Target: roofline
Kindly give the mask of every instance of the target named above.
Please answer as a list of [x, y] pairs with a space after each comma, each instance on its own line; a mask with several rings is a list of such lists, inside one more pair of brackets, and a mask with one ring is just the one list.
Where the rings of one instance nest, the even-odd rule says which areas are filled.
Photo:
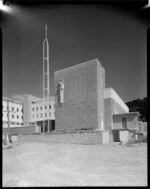
[[58, 70], [57, 69], [54, 73], [62, 71], [69, 70], [71, 68], [75, 68], [79, 66], [79, 65], [86, 64], [89, 62], [94, 61], [96, 60], [99, 64], [100, 62], [101, 67], [104, 68], [103, 66], [98, 59], [99, 58], [94, 58], [96, 59], [92, 59], [78, 64], [71, 66], [68, 67], [63, 69]]
[[111, 98], [112, 99], [116, 101], [114, 102], [116, 102], [128, 113], [129, 112], [129, 108], [125, 103], [123, 100], [118, 94], [112, 87], [107, 87], [109, 88], [105, 88], [104, 93], [104, 100], [107, 99]]
[[3, 100], [10, 101], [22, 104], [24, 104], [24, 102], [13, 99], [5, 97], [3, 97]]
[[132, 114], [136, 114], [140, 116], [140, 113], [138, 112], [128, 112], [130, 113], [125, 113], [117, 114], [113, 114], [113, 116], [126, 115]]
[[[50, 96], [49, 99], [50, 101], [55, 102], [55, 96]], [[43, 99], [36, 101], [32, 104], [34, 104], [39, 103], [43, 101]]]

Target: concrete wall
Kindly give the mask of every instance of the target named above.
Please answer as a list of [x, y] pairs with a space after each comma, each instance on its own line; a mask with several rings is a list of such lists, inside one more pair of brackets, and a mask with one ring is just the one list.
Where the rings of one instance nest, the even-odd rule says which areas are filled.
[[104, 74], [104, 70], [101, 65], [97, 59], [71, 67], [61, 70], [55, 72], [55, 92], [56, 88], [59, 79], [64, 81], [64, 104], [59, 108], [57, 104], [55, 107], [55, 119], [56, 117], [55, 123], [57, 130], [62, 129], [69, 129], [90, 128], [102, 130], [104, 121], [104, 104], [103, 100], [104, 94], [104, 83], [105, 83], [104, 79], [105, 75]]
[[127, 128], [130, 129], [139, 129], [139, 123], [138, 116], [134, 114], [129, 114], [127, 115], [114, 115], [113, 118], [114, 118], [113, 121], [113, 129], [123, 129], [122, 124], [122, 117], [126, 117], [127, 119]]
[[139, 126], [140, 132], [142, 132], [143, 134], [144, 130], [144, 125], [142, 121], [139, 121]]
[[[41, 132], [41, 128], [37, 126], [28, 126], [24, 127], [16, 127], [10, 128], [10, 131], [12, 135], [26, 134], [39, 133]], [[9, 133], [8, 130], [9, 132], [8, 128], [3, 128], [3, 134], [8, 133]]]
[[143, 122], [144, 132], [145, 133], [147, 134], [147, 122]]
[[114, 99], [110, 98], [105, 98], [104, 101], [104, 108], [105, 106], [104, 110], [105, 126], [105, 130], [109, 130], [113, 128], [113, 115], [116, 114], [126, 113], [126, 109], [125, 111]]
[[32, 116], [31, 112], [32, 98], [32, 96], [30, 95], [26, 95], [24, 98], [24, 125], [29, 125], [29, 124], [32, 120], [31, 114]]
[[113, 123], [113, 119], [112, 118], [113, 112], [111, 103], [111, 99], [109, 97], [108, 99], [104, 99], [104, 108], [105, 106], [104, 110], [104, 114], [105, 126], [105, 130], [109, 130], [112, 129]]
[[112, 111], [113, 114], [116, 114], [129, 113], [124, 109], [113, 99], [111, 99], [111, 103]]
[[119, 132], [120, 136], [120, 141], [125, 142], [127, 142], [129, 139], [129, 131], [125, 130], [127, 131], [121, 131]]
[[97, 94], [98, 100], [97, 98], [98, 108], [98, 130], [105, 130], [105, 120], [104, 115], [105, 117], [104, 112], [104, 98], [105, 82], [105, 70], [97, 60], [97, 90], [96, 88], [97, 92]]
[[[116, 91], [115, 93], [115, 90], [109, 87], [110, 88], [105, 88], [104, 94], [104, 98], [107, 99], [113, 99], [116, 103], [116, 104], [120, 106], [118, 106], [119, 108], [119, 112], [123, 110], [123, 112], [129, 113], [129, 109], [127, 105], [125, 104], [123, 100], [117, 93]], [[116, 109], [115, 109], [113, 110], [118, 110]], [[121, 110], [120, 108], [121, 106]]]

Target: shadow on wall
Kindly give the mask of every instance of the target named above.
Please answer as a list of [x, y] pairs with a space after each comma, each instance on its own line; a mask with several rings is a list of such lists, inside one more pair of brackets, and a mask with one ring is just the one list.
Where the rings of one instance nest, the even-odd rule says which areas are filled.
[[[50, 123], [49, 127], [49, 131], [54, 131], [55, 129], [55, 120], [50, 120], [49, 125]], [[39, 121], [38, 120], [37, 125], [41, 127], [41, 132], [43, 132], [43, 121]], [[45, 120], [44, 125], [45, 123], [45, 132], [48, 132], [48, 120]]]

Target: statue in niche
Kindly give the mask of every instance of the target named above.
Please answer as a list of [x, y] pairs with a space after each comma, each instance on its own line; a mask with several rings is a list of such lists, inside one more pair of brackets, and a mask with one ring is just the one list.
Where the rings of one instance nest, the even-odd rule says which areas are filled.
[[60, 108], [64, 102], [64, 84], [63, 80], [59, 80], [57, 86], [56, 90], [56, 94], [55, 95], [57, 100], [57, 104], [58, 104]]

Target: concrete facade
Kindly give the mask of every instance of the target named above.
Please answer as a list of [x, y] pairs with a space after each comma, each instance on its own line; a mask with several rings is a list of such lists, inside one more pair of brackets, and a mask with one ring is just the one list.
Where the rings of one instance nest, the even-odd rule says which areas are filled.
[[[137, 112], [131, 112], [127, 114], [119, 114], [113, 115], [113, 128], [114, 130], [119, 129], [123, 129], [136, 130], [140, 131], [139, 124], [139, 113]], [[124, 118], [126, 118], [126, 128], [123, 127], [122, 120]]]
[[56, 103], [55, 108], [55, 115], [56, 119], [55, 122], [56, 130], [60, 130], [64, 129], [68, 130], [86, 128], [90, 128], [96, 130], [104, 130], [104, 100], [105, 76], [104, 69], [100, 63], [97, 59], [96, 59], [71, 67], [55, 72], [55, 91], [59, 80], [64, 80], [64, 103], [60, 108]]
[[8, 126], [8, 120], [10, 124], [10, 127], [19, 127], [23, 125], [24, 125], [23, 112], [24, 106], [23, 102], [17, 101], [12, 99], [6, 98], [3, 97], [2, 106], [2, 114], [3, 128], [7, 128]]
[[[48, 114], [47, 116], [48, 111], [48, 107], [49, 109], [50, 114], [49, 118], [51, 122], [50, 123], [51, 130], [55, 129], [54, 128], [55, 113], [54, 115], [55, 110], [54, 105], [55, 107], [55, 101], [54, 97], [50, 97], [50, 104], [43, 107], [43, 103], [42, 99], [37, 97], [30, 94], [26, 94], [24, 95], [14, 95], [12, 99], [4, 98], [3, 99], [3, 108], [2, 106], [3, 112], [2, 116], [3, 122], [3, 128], [8, 128], [8, 101], [9, 103], [9, 119], [10, 127], [14, 127], [14, 128], [18, 127], [27, 126], [31, 126], [36, 125], [42, 127], [43, 121], [43, 120], [47, 120]], [[43, 110], [44, 107], [44, 112]], [[21, 131], [23, 130], [18, 130]]]
[[143, 122], [143, 124], [144, 130], [143, 128], [144, 132], [144, 135], [147, 135], [147, 122]]
[[105, 130], [111, 130], [113, 127], [113, 115], [115, 114], [128, 113], [129, 111], [129, 109], [124, 102], [114, 90], [115, 89], [109, 88], [105, 88], [104, 95], [104, 109], [105, 125]]
[[[50, 97], [50, 103], [48, 107], [48, 104], [43, 107], [43, 103], [42, 100], [38, 101], [34, 103], [32, 103], [32, 107], [30, 108], [32, 108], [31, 113], [32, 118], [32, 122], [42, 121], [44, 117], [45, 121], [46, 120], [48, 116], [48, 111], [50, 115], [49, 114], [50, 120], [55, 120], [55, 116], [54, 113], [55, 109], [54, 106], [55, 104], [54, 97]], [[44, 107], [44, 112], [43, 110]], [[49, 108], [49, 112], [48, 110]]]
[[[49, 104], [50, 102], [49, 106], [48, 104], [43, 107], [43, 103], [42, 98], [37, 97], [30, 94], [27, 94], [23, 95], [17, 95], [13, 96], [13, 98], [22, 100], [24, 103], [24, 124], [27, 125], [33, 125], [34, 122], [36, 125], [36, 122], [43, 121], [43, 119], [46, 120], [48, 119], [48, 112], [50, 112], [50, 117], [49, 115], [50, 120], [55, 120], [55, 113], [54, 115], [55, 109], [55, 99], [54, 97], [50, 97]], [[44, 108], [44, 112], [43, 110]]]
[[127, 142], [129, 139], [129, 131], [127, 130], [121, 131], [121, 129], [119, 135], [120, 133], [120, 141], [123, 142]]

